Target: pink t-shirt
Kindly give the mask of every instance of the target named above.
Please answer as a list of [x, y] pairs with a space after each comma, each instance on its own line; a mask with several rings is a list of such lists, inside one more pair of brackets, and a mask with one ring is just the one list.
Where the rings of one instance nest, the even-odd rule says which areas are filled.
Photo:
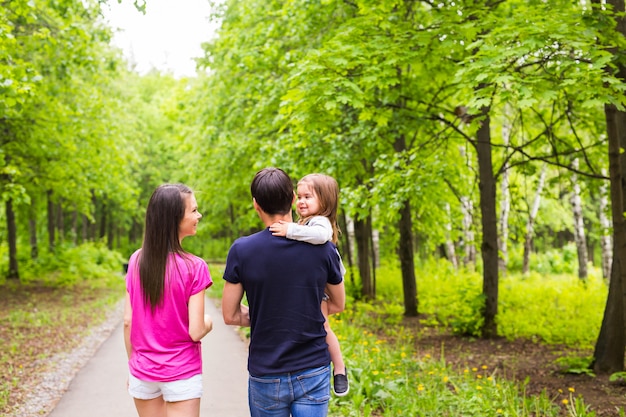
[[141, 380], [165, 382], [189, 378], [202, 372], [201, 343], [193, 341], [189, 335], [188, 301], [191, 296], [211, 286], [212, 282], [206, 262], [199, 257], [189, 254], [184, 257], [179, 255], [171, 254], [166, 267], [166, 281], [163, 301], [152, 314], [150, 304], [144, 301], [139, 278], [139, 270], [137, 262], [138, 250], [130, 257], [126, 283], [126, 287], [130, 297], [132, 309], [132, 319], [130, 340], [133, 350], [129, 362], [129, 368], [132, 375]]

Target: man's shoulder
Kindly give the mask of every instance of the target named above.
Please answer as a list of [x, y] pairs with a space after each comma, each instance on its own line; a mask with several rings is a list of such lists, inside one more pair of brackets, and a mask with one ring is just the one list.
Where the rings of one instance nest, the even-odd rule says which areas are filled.
[[256, 244], [261, 241], [266, 240], [272, 234], [267, 233], [263, 233], [267, 230], [263, 230], [246, 236], [242, 236], [238, 238], [233, 242], [233, 246], [243, 246], [243, 247]]

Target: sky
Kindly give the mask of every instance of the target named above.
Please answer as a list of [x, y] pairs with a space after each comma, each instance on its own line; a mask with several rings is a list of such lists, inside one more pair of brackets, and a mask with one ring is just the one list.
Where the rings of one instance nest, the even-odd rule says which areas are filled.
[[104, 6], [106, 16], [111, 27], [120, 29], [113, 38], [113, 43], [122, 49], [127, 60], [136, 64], [136, 71], [143, 75], [154, 67], [163, 72], [171, 72], [178, 77], [195, 75], [195, 63], [192, 58], [202, 56], [201, 43], [210, 39], [216, 25], [209, 22], [210, 8], [208, 0], [146, 0], [146, 11], [145, 15], [136, 10], [132, 0], [123, 0], [119, 5], [117, 0], [110, 0], [108, 8]]

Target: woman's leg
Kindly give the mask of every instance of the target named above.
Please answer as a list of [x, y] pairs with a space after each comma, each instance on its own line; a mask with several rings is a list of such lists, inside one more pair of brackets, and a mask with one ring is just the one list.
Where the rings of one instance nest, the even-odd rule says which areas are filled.
[[134, 398], [135, 405], [138, 413], [139, 417], [167, 417], [166, 404], [162, 396], [153, 399], [145, 400]]
[[167, 413], [167, 417], [199, 417], [200, 413], [200, 398], [199, 398], [175, 402], [167, 402], [166, 405]]

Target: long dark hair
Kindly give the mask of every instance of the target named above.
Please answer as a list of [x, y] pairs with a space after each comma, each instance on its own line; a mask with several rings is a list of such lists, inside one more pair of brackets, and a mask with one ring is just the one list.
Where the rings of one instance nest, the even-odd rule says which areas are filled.
[[144, 238], [141, 252], [139, 256], [139, 268], [140, 282], [145, 302], [150, 304], [153, 312], [162, 300], [165, 286], [165, 273], [169, 253], [186, 254], [181, 245], [179, 238], [179, 225], [185, 214], [187, 200], [193, 192], [190, 188], [182, 184], [165, 184], [158, 187], [151, 196], [146, 212]]

